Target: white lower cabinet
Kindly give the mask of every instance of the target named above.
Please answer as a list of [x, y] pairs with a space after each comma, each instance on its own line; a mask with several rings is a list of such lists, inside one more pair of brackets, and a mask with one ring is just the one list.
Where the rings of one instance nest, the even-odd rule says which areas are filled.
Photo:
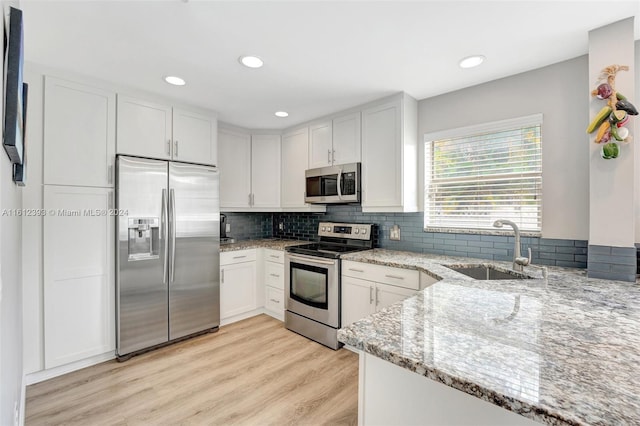
[[220, 253], [220, 311], [221, 321], [239, 315], [249, 312], [257, 308], [256, 299], [256, 249], [244, 250]]
[[346, 326], [392, 304], [403, 300], [417, 293], [420, 288], [420, 275], [417, 271], [349, 261], [343, 261], [342, 266], [342, 327]]
[[43, 226], [44, 276], [44, 367], [48, 369], [113, 351], [115, 347], [115, 335], [114, 226], [114, 217], [105, 213], [112, 205], [113, 189], [100, 188], [44, 185], [44, 208], [48, 213], [44, 218]]
[[265, 286], [265, 312], [270, 315], [283, 321], [284, 317], [284, 252], [270, 249], [264, 249], [263, 255], [264, 263], [264, 275], [263, 279]]

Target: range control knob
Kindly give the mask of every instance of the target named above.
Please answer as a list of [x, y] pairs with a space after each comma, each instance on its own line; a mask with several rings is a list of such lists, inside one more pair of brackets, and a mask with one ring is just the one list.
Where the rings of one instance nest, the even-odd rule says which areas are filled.
[[361, 232], [364, 236], [367, 232], [367, 229], [366, 228], [362, 228], [361, 231]]
[[355, 234], [359, 234], [359, 230], [357, 227], [355, 230]]
[[323, 225], [323, 227], [321, 227], [321, 231], [323, 232], [327, 230], [326, 229]]

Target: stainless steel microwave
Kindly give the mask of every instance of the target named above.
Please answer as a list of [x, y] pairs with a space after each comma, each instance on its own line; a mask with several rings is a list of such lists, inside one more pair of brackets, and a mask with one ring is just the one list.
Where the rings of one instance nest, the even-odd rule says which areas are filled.
[[361, 163], [351, 163], [306, 170], [305, 175], [306, 185], [305, 202], [315, 204], [350, 203], [359, 203], [361, 191], [360, 185], [361, 167]]

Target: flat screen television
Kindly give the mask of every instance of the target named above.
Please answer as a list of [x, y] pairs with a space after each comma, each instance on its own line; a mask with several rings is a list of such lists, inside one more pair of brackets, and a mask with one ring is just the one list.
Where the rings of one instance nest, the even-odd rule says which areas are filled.
[[23, 102], [22, 106], [23, 122], [24, 129], [23, 130], [23, 152], [22, 163], [13, 163], [13, 181], [19, 186], [26, 186], [26, 141], [27, 139], [26, 134], [27, 124], [26, 120], [27, 116], [28, 84], [23, 82]]
[[5, 90], [3, 146], [13, 164], [23, 164], [24, 152], [24, 136], [23, 79], [23, 22], [21, 10], [11, 7], [9, 15], [9, 25], [5, 32], [5, 61], [4, 77]]

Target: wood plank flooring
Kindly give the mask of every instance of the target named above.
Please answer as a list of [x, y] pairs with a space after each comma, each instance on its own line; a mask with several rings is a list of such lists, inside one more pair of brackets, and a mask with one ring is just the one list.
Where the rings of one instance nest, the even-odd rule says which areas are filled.
[[358, 357], [346, 349], [334, 351], [285, 329], [282, 323], [264, 314], [220, 328], [217, 333], [208, 334], [135, 357], [124, 363], [110, 361], [27, 387], [26, 399], [26, 425], [176, 425], [284, 425], [357, 424]]

